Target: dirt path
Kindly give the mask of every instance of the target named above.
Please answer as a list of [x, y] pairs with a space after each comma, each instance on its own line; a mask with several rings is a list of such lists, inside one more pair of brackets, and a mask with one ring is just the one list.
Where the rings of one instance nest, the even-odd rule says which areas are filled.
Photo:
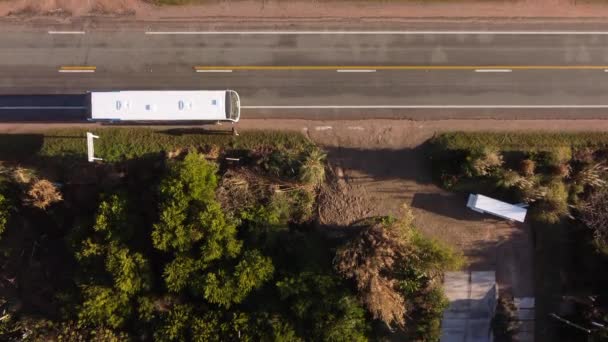
[[102, 15], [129, 15], [138, 20], [180, 19], [199, 20], [231, 20], [238, 21], [247, 18], [270, 19], [296, 19], [333, 20], [340, 18], [363, 19], [416, 18], [473, 18], [477, 17], [512, 18], [599, 18], [608, 17], [608, 7], [602, 1], [584, 0], [535, 0], [501, 1], [414, 1], [308, 1], [300, 0], [288, 1], [272, 0], [268, 1], [256, 0], [226, 1], [201, 1], [199, 5], [157, 7], [141, 0], [0, 0], [0, 16], [13, 15], [34, 16], [38, 15], [71, 16]]
[[[329, 203], [334, 203], [326, 210], [337, 215], [333, 219], [343, 226], [362, 217], [380, 215], [398, 215], [401, 206], [407, 203], [414, 211], [417, 226], [424, 234], [440, 240], [465, 254], [469, 263], [468, 270], [479, 271], [495, 270], [501, 294], [508, 293], [517, 297], [534, 296], [533, 248], [530, 227], [493, 219], [486, 215], [481, 215], [466, 209], [466, 195], [453, 194], [442, 189], [433, 184], [424, 142], [438, 132], [453, 130], [538, 130], [542, 129], [560, 130], [565, 128], [587, 130], [590, 126], [572, 122], [547, 125], [535, 122], [460, 121], [411, 122], [405, 121], [379, 121], [318, 123], [305, 129], [308, 135], [327, 150], [330, 164], [342, 174], [345, 183]], [[607, 122], [600, 125], [593, 125], [593, 129], [608, 128]]]

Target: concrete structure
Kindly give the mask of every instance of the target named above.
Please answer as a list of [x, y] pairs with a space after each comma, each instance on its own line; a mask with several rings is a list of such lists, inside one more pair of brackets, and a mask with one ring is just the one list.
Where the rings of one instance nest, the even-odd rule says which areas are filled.
[[489, 342], [493, 341], [491, 330], [491, 322], [494, 315], [497, 299], [497, 288], [494, 271], [484, 271], [482, 272], [446, 272], [444, 282], [444, 291], [451, 305], [444, 311], [442, 322], [442, 331], [441, 342]]
[[516, 312], [517, 318], [520, 322], [519, 328], [515, 335], [515, 340], [519, 342], [534, 342], [535, 318], [535, 297], [515, 297], [514, 300], [514, 304], [516, 308]]
[[488, 213], [511, 221], [524, 222], [526, 217], [527, 209], [491, 198], [489, 197], [477, 194], [470, 194], [468, 199], [467, 206], [471, 209], [480, 213]]

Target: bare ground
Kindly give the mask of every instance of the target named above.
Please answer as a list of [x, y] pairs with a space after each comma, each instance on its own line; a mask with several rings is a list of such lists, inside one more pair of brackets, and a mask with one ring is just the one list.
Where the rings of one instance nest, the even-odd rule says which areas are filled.
[[339, 18], [364, 19], [411, 18], [469, 18], [478, 17], [511, 18], [602, 18], [608, 16], [608, 7], [600, 0], [525, 0], [513, 1], [473, 1], [469, 0], [455, 1], [341, 1], [337, 0], [329, 1], [295, 0], [291, 1], [272, 0], [268, 1], [256, 0], [225, 1], [215, 0], [191, 1], [195, 4], [180, 6], [154, 6], [144, 0], [0, 0], [0, 16], [14, 15], [25, 16], [85, 16], [102, 14], [107, 15], [129, 15], [139, 20], [193, 19], [208, 20], [232, 20], [239, 21], [245, 18], [270, 19], [299, 19], [332, 20]]

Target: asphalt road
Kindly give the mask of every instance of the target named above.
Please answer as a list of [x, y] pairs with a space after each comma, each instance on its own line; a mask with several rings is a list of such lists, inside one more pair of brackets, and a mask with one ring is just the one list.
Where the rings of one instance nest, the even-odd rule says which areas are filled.
[[[430, 32], [420, 33], [401, 31], [374, 33], [335, 32], [330, 34], [274, 32], [221, 34], [180, 30], [157, 34], [147, 34], [142, 30], [112, 30], [77, 32], [71, 31], [52, 34], [46, 31], [11, 31], [0, 34], [0, 96], [0, 118], [36, 117], [43, 107], [53, 107], [53, 116], [63, 111], [62, 106], [52, 106], [67, 98], [5, 96], [20, 94], [80, 94], [93, 90], [146, 89], [234, 89], [242, 96], [243, 115], [264, 116], [340, 117], [346, 115], [429, 118], [444, 117], [520, 117], [524, 118], [581, 116], [602, 118], [608, 106], [608, 31], [543, 34], [539, 32], [452, 32]], [[68, 106], [81, 107], [85, 105], [83, 96], [69, 97]], [[65, 117], [74, 117], [75, 109]]]

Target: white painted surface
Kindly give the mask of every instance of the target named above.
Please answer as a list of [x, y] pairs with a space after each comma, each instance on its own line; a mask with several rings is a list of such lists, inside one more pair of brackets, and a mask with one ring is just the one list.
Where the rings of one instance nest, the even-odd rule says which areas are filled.
[[342, 73], [371, 73], [376, 72], [376, 70], [370, 69], [338, 69], [337, 72]]
[[59, 69], [58, 72], [63, 73], [93, 73], [96, 71], [93, 69]]
[[199, 73], [229, 73], [233, 72], [233, 70], [223, 69], [197, 69], [196, 72]]
[[48, 31], [48, 34], [57, 35], [83, 35], [87, 32], [83, 31]]
[[86, 133], [87, 149], [87, 156], [88, 162], [93, 162], [97, 160], [101, 161], [102, 159], [94, 156], [94, 139], [98, 139], [100, 137], [89, 132]]
[[91, 92], [91, 119], [96, 120], [149, 121], [165, 121], [182, 120], [186, 121], [207, 120], [227, 120], [225, 111], [226, 91], [118, 91], [114, 92]]
[[482, 73], [509, 73], [513, 71], [510, 69], [476, 69], [475, 72]]
[[482, 195], [474, 194], [470, 194], [468, 199], [467, 206], [468, 207], [478, 212], [482, 212], [490, 214], [513, 221], [524, 222], [527, 213], [527, 209], [523, 208]]

